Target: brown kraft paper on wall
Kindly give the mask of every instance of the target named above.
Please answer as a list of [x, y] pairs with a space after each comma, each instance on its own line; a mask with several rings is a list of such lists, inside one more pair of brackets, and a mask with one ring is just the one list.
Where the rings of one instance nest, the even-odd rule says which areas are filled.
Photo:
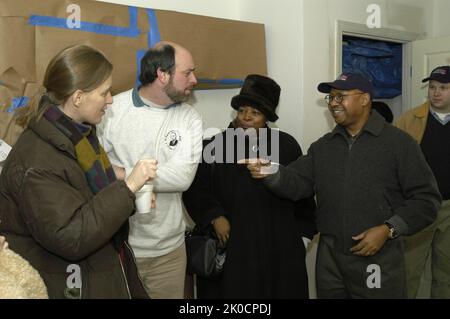
[[[264, 25], [167, 11], [146, 9], [86, 0], [48, 0], [44, 1], [26, 0], [0, 0], [0, 138], [13, 145], [22, 131], [14, 122], [14, 109], [22, 106], [36, 95], [42, 82], [46, 68], [51, 58], [65, 47], [76, 44], [86, 44], [101, 50], [114, 65], [113, 78], [113, 95], [129, 89], [136, 85], [139, 60], [148, 48], [159, 40], [168, 40], [176, 42], [184, 46], [192, 52], [196, 65], [196, 74], [199, 79], [198, 89], [207, 89], [239, 87], [246, 76], [251, 73], [267, 74]], [[69, 28], [66, 21], [73, 20], [74, 12], [71, 5], [78, 5], [81, 21], [81, 28]]]

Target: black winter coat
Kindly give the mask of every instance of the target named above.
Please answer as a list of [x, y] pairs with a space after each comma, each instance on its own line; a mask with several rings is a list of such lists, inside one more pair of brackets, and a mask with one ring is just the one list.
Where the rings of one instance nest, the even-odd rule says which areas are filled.
[[[252, 178], [245, 166], [237, 164], [236, 137], [228, 146], [228, 152], [234, 148], [234, 163], [221, 163], [219, 158], [212, 164], [200, 163], [196, 176], [189, 190], [183, 194], [184, 203], [190, 215], [197, 224], [204, 227], [210, 224], [213, 219], [223, 215], [229, 220], [231, 226], [230, 237], [227, 246], [227, 255], [223, 273], [219, 279], [211, 280], [198, 279], [199, 298], [308, 298], [308, 285], [305, 261], [305, 249], [301, 236], [312, 238], [316, 232], [314, 218], [315, 203], [313, 198], [296, 202], [279, 198], [265, 188], [263, 184]], [[300, 147], [293, 137], [286, 133], [279, 131], [279, 162], [285, 166], [302, 155]], [[206, 148], [211, 143], [217, 143], [218, 137], [225, 139], [225, 132], [204, 143]], [[227, 143], [223, 143], [224, 159], [227, 153]], [[271, 155], [272, 145], [269, 138], [268, 154]], [[248, 151], [245, 156], [249, 156]]]
[[[373, 112], [359, 135], [352, 144], [344, 127], [337, 125], [335, 129], [312, 144], [307, 155], [303, 156], [285, 168], [281, 168], [278, 172], [263, 181], [272, 191], [286, 198], [297, 200], [315, 193], [318, 205], [317, 214], [318, 229], [322, 235], [329, 235], [337, 240], [335, 248], [345, 254], [351, 254], [350, 249], [356, 244], [351, 238], [373, 227], [381, 225], [386, 221], [393, 225], [400, 235], [412, 235], [434, 222], [441, 201], [441, 197], [433, 174], [427, 163], [419, 146], [408, 134], [390, 125], [377, 112]], [[385, 247], [393, 245], [396, 241], [387, 241]]]

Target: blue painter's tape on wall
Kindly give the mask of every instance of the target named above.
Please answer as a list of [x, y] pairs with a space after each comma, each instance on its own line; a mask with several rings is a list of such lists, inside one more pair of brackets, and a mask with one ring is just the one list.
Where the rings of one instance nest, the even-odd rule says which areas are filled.
[[29, 101], [29, 98], [24, 96], [21, 97], [13, 98], [11, 107], [7, 110], [8, 113], [12, 113], [17, 109], [21, 107], [23, 107], [27, 105]]
[[199, 83], [212, 84], [233, 85], [242, 85], [244, 82], [244, 80], [238, 79], [222, 79], [218, 80], [202, 79], [198, 79], [198, 81]]
[[[150, 48], [152, 47], [161, 40], [156, 15], [153, 9], [146, 9], [147, 14], [149, 22], [148, 43], [148, 47]], [[141, 61], [147, 51], [148, 50], [139, 50], [136, 54], [137, 61], [136, 66], [137, 64], [136, 83], [136, 87], [139, 87], [141, 84], [139, 80]]]
[[81, 25], [80, 28], [69, 28], [67, 24], [67, 19], [48, 16], [31, 15], [29, 18], [29, 25], [42, 26], [53, 27], [87, 32], [117, 36], [128, 37], [138, 37], [140, 33], [137, 22], [138, 14], [138, 8], [134, 7], [129, 7], [129, 27], [121, 27], [103, 24], [87, 22], [81, 21]]
[[148, 43], [148, 45], [149, 49], [150, 48], [154, 46], [157, 43], [161, 41], [156, 15], [153, 9], [146, 9], [149, 21]]
[[130, 29], [137, 30], [139, 33], [138, 24], [138, 8], [129, 6], [128, 8], [129, 12], [129, 21]]

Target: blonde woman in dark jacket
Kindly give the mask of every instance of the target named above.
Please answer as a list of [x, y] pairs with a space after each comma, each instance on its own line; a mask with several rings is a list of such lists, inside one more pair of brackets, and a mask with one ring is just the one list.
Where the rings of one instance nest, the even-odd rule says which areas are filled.
[[139, 160], [127, 180], [117, 180], [114, 171], [97, 138], [95, 127], [101, 120], [107, 107], [111, 104], [112, 66], [102, 53], [88, 46], [78, 45], [67, 48], [59, 53], [51, 60], [46, 72], [43, 83], [45, 91], [38, 103], [32, 104], [18, 114], [17, 122], [26, 128], [9, 154], [0, 177], [0, 233], [8, 238], [9, 246], [31, 264], [43, 278], [50, 298], [148, 298], [138, 276], [133, 255], [127, 244], [128, 219], [135, 211], [135, 192], [156, 176], [156, 160]]

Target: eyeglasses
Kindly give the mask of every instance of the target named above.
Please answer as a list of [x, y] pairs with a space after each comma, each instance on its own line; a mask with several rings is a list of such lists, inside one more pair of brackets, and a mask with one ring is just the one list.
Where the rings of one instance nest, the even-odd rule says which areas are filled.
[[327, 103], [327, 104], [331, 104], [333, 101], [333, 100], [337, 103], [341, 103], [346, 96], [350, 96], [355, 95], [366, 94], [363, 92], [358, 92], [360, 93], [348, 94], [342, 95], [344, 94], [328, 95], [324, 97], [324, 98]]

